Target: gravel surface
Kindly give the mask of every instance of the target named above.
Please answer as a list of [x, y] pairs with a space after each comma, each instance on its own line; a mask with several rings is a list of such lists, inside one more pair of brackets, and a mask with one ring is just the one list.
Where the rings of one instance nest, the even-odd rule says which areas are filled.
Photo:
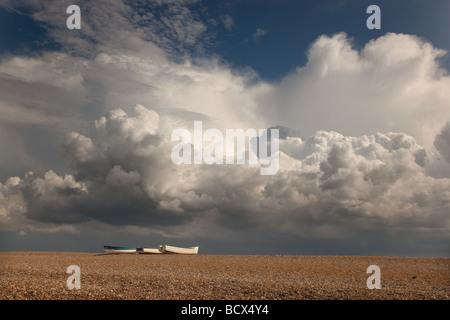
[[[279, 299], [283, 300], [318, 299], [390, 299], [449, 300], [450, 292], [450, 258], [371, 257], [353, 256], [256, 256], [230, 255], [161, 255], [78, 253], [54, 252], [2, 252], [0, 256], [0, 299], [16, 300], [21, 299], [150, 299], [154, 300], [189, 299], [218, 299], [222, 300], [247, 299], [266, 300]], [[78, 265], [81, 271], [81, 289], [68, 290], [66, 281], [70, 275], [65, 272], [70, 265]], [[368, 289], [366, 284], [367, 278], [371, 275], [365, 272], [370, 265], [379, 265], [381, 272], [381, 289]]]

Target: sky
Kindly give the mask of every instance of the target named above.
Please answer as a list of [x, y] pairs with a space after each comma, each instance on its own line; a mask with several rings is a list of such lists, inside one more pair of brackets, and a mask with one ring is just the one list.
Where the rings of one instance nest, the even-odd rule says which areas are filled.
[[[186, 247], [198, 245], [200, 254], [246, 254], [450, 256], [450, 27], [450, 2], [444, 0], [380, 1], [335, 0], [325, 1], [252, 1], [151, 0], [147, 1], [16, 1], [0, 0], [0, 251], [64, 251], [103, 252], [103, 245], [155, 247], [164, 244]], [[216, 131], [279, 128], [279, 167], [275, 174], [261, 175], [260, 166], [247, 162], [241, 164], [173, 163], [171, 156], [178, 141], [171, 136], [177, 128], [194, 134], [194, 122]], [[81, 29], [69, 29], [66, 23], [72, 13], [65, 12], [72, 3], [80, 7]], [[367, 8], [373, 4], [379, 5], [381, 29], [369, 29]], [[205, 148], [211, 141], [200, 135]], [[218, 145], [217, 137], [209, 146]]]

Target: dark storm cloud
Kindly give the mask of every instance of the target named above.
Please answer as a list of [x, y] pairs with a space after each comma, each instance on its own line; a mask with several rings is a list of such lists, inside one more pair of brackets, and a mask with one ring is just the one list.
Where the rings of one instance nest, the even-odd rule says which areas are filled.
[[[446, 235], [450, 200], [446, 191], [450, 186], [449, 179], [437, 179], [425, 176], [421, 165], [416, 162], [416, 154], [424, 150], [412, 137], [399, 133], [393, 133], [356, 137], [346, 137], [337, 133], [321, 131], [306, 140], [296, 137], [287, 137], [281, 140], [281, 172], [272, 176], [261, 176], [255, 166], [187, 165], [176, 165], [170, 162], [171, 141], [158, 135], [160, 117], [157, 113], [137, 104], [131, 116], [118, 108], [96, 122], [95, 134], [91, 138], [72, 132], [64, 145], [66, 154], [71, 160], [73, 175], [59, 176], [52, 172], [39, 175], [30, 173], [23, 178], [7, 182], [2, 188], [4, 198], [20, 200], [23, 209], [19, 217], [43, 223], [80, 225], [84, 222], [97, 221], [107, 225], [138, 226], [170, 233], [175, 227], [184, 228], [184, 236], [207, 234], [211, 229], [202, 230], [194, 226], [212, 226], [226, 234], [228, 230], [264, 230], [277, 234], [330, 238], [337, 238], [370, 230], [374, 232], [387, 228], [394, 232]], [[18, 213], [6, 211], [6, 217], [14, 220]]]

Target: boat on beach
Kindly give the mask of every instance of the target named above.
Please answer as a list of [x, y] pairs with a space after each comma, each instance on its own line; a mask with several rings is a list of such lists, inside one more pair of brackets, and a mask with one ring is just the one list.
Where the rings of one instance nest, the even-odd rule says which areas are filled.
[[172, 246], [166, 245], [161, 245], [157, 248], [139, 247], [130, 247], [116, 246], [104, 245], [104, 249], [106, 253], [125, 253], [154, 254], [181, 254], [194, 255], [198, 254], [198, 246], [186, 248]]
[[136, 250], [137, 253], [144, 254], [160, 254], [164, 253], [160, 250], [161, 246], [158, 248], [152, 248], [138, 247]]
[[105, 245], [104, 248], [105, 252], [108, 253], [136, 253], [136, 247], [131, 247], [115, 246]]
[[163, 245], [164, 246], [160, 246], [160, 250], [164, 253], [173, 254], [189, 254], [194, 255], [198, 254], [198, 246], [186, 248], [176, 247], [175, 246]]

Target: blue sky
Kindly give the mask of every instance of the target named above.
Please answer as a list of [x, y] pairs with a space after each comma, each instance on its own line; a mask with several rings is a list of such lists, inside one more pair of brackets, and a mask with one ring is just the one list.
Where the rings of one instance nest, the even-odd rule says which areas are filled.
[[[353, 40], [356, 48], [360, 48], [368, 41], [389, 32], [413, 34], [426, 39], [439, 48], [449, 51], [448, 23], [449, 3], [444, 0], [420, 1], [378, 1], [382, 14], [382, 30], [370, 30], [365, 27], [367, 17], [366, 9], [374, 1], [293, 1], [289, 0], [277, 1], [266, 1], [249, 0], [245, 1], [203, 1], [193, 4], [191, 8], [205, 24], [211, 26], [213, 37], [208, 48], [207, 54], [217, 54], [227, 62], [238, 68], [251, 66], [261, 77], [275, 81], [306, 63], [307, 59], [306, 53], [311, 43], [322, 34], [331, 35], [338, 32], [346, 32]], [[24, 52], [31, 54], [44, 49], [56, 50], [59, 46], [46, 35], [46, 30], [42, 22], [37, 22], [26, 15], [13, 12], [0, 8], [2, 40], [0, 47], [1, 53]], [[265, 34], [255, 42], [254, 35], [258, 29], [264, 30]], [[226, 16], [230, 17], [231, 23], [228, 28], [223, 22]], [[443, 57], [443, 65], [448, 68], [450, 64], [448, 57]]]
[[[323, 34], [331, 34], [343, 31], [353, 38], [355, 46], [359, 48], [371, 39], [377, 38], [387, 32], [406, 33], [411, 33], [427, 39], [439, 47], [448, 50], [449, 46], [448, 33], [448, 22], [449, 4], [445, 1], [385, 1], [377, 2], [381, 9], [382, 15], [382, 30], [370, 30], [365, 27], [366, 20], [369, 16], [366, 12], [366, 8], [374, 2], [372, 1], [238, 1], [228, 6], [224, 5], [225, 11], [235, 18], [235, 28], [229, 32], [224, 31], [218, 41], [223, 42], [217, 46], [217, 52], [228, 60], [241, 66], [250, 65], [265, 77], [278, 79], [306, 62], [306, 52], [310, 44], [319, 36]], [[252, 36], [258, 28], [268, 31], [261, 41], [253, 41]]]
[[[198, 245], [203, 253], [414, 255], [448, 256], [450, 164], [450, 59], [449, 24], [450, 2], [442, 0], [424, 1], [165, 1], [81, 1], [81, 30], [66, 29], [68, 1], [4, 1], [0, 3], [0, 143], [0, 250], [42, 250], [101, 251], [103, 244], [155, 246], [159, 244]], [[175, 165], [170, 161], [171, 133], [177, 128], [193, 129], [193, 122], [202, 120], [204, 128], [283, 128], [280, 143], [280, 169], [274, 176], [262, 176], [250, 165]], [[381, 30], [368, 30], [366, 7], [376, 3], [381, 9]]]

